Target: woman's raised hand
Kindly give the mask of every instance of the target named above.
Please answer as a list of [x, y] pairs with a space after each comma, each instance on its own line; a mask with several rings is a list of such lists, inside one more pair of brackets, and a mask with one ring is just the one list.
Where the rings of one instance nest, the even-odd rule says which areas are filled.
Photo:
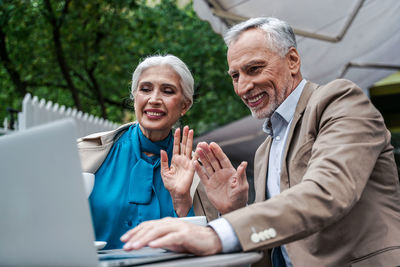
[[174, 137], [173, 154], [170, 167], [168, 164], [168, 154], [163, 150], [161, 150], [161, 174], [165, 187], [170, 193], [172, 198], [175, 211], [179, 217], [186, 216], [188, 213], [192, 205], [192, 199], [190, 195], [190, 188], [192, 184], [195, 170], [194, 168], [192, 155], [193, 135], [193, 130], [187, 126], [183, 127], [182, 142], [180, 142], [181, 135], [181, 131], [178, 127], [175, 132]]

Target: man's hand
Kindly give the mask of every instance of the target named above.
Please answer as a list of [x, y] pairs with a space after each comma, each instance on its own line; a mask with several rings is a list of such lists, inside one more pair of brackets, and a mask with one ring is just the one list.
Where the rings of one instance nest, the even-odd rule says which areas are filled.
[[200, 256], [210, 255], [220, 253], [222, 250], [222, 246], [217, 234], [209, 227], [200, 226], [179, 220], [178, 218], [172, 218], [168, 217], [160, 220], [148, 221], [142, 223], [122, 236], [121, 241], [126, 243], [124, 246], [124, 250], [130, 250], [139, 249], [145, 246], [148, 246], [154, 248], [163, 248], [178, 252], [185, 252]]
[[168, 167], [168, 156], [166, 152], [162, 150], [161, 153], [161, 174], [165, 187], [170, 193], [173, 203], [174, 208], [178, 216], [182, 217], [187, 215], [192, 205], [192, 200], [190, 194], [190, 188], [192, 184], [195, 170], [194, 169], [192, 156], [193, 132], [188, 126], [183, 127], [182, 143], [180, 143], [180, 128], [176, 129], [174, 136], [173, 154], [170, 167]]
[[205, 188], [208, 197], [210, 201], [217, 209], [222, 214], [224, 214], [245, 206], [248, 200], [248, 190], [249, 186], [247, 181], [246, 172], [247, 162], [242, 162], [236, 170], [232, 165], [229, 159], [218, 145], [212, 142], [209, 146], [205, 141], [198, 144], [196, 151], [197, 156], [200, 158], [201, 164], [197, 161], [194, 162], [195, 168]]

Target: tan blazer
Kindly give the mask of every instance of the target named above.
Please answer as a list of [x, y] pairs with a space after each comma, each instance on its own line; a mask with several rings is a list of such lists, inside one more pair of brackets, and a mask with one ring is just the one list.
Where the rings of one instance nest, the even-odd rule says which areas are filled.
[[[259, 249], [266, 249], [285, 244], [290, 258], [295, 267], [326, 266], [352, 266], [356, 267], [400, 266], [400, 187], [390, 139], [390, 133], [386, 128], [383, 119], [359, 87], [347, 80], [337, 80], [323, 86], [308, 82], [305, 87], [298, 103], [290, 129], [284, 153], [280, 180], [281, 194], [265, 201], [266, 178], [271, 137], [267, 138], [257, 151], [255, 158], [255, 177], [256, 203], [224, 216], [232, 225], [244, 251]], [[263, 266], [271, 266], [268, 257]]]
[[[106, 158], [112, 146], [115, 142], [134, 122], [132, 123], [125, 124], [112, 131], [97, 133], [78, 139], [78, 146], [83, 172], [96, 173]], [[191, 195], [193, 199], [193, 205], [195, 216], [206, 216], [208, 221], [212, 220], [218, 217], [218, 212], [209, 201], [206, 194], [203, 186], [200, 182], [200, 179], [196, 173], [191, 188]]]

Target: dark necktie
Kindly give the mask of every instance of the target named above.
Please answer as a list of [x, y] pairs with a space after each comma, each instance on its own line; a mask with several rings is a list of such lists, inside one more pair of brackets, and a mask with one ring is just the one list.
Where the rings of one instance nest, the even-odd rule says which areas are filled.
[[283, 256], [280, 245], [279, 247], [277, 247], [273, 248], [271, 257], [272, 259], [272, 261], [273, 267], [286, 267], [286, 263]]

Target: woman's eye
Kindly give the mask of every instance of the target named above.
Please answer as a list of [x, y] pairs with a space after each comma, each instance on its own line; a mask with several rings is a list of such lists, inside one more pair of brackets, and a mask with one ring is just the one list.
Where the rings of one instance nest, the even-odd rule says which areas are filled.
[[164, 93], [169, 94], [173, 94], [176, 92], [171, 88], [165, 88], [164, 91]]
[[151, 89], [148, 87], [140, 87], [140, 89], [139, 90], [143, 92], [149, 92]]

